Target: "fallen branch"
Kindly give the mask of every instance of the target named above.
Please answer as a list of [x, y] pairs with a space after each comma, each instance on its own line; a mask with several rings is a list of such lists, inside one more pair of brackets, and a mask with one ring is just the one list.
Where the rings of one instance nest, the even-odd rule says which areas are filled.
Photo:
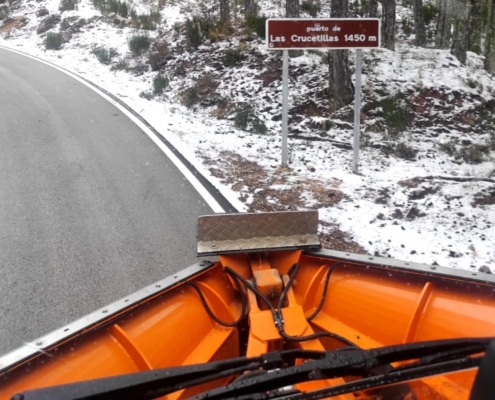
[[344, 142], [341, 142], [333, 140], [327, 138], [303, 136], [296, 134], [287, 136], [292, 139], [297, 139], [311, 141], [319, 141], [329, 143], [336, 147], [342, 148], [345, 149], [352, 149], [352, 145]]
[[495, 185], [495, 179], [486, 178], [468, 177], [456, 177], [436, 176], [427, 176], [423, 177], [417, 177], [413, 179], [426, 180], [433, 180], [438, 179], [451, 181], [460, 182], [485, 182], [494, 183]]

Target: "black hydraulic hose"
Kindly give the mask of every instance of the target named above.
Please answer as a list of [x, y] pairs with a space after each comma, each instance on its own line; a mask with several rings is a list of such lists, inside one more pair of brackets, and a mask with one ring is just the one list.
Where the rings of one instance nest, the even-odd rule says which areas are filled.
[[298, 262], [289, 269], [289, 274], [294, 270], [295, 272], [290, 278], [283, 292], [282, 292], [278, 310], [275, 310], [270, 301], [254, 286], [238, 273], [226, 265], [223, 269], [232, 276], [234, 280], [238, 279], [266, 303], [272, 312], [275, 324], [280, 334], [284, 339], [297, 342], [307, 341], [323, 337], [330, 337], [341, 341], [351, 346], [355, 346], [355, 344], [347, 339], [337, 334], [329, 332], [319, 332], [305, 336], [292, 336], [287, 334], [284, 329], [284, 323], [281, 311], [281, 306], [286, 295], [295, 278], [299, 267]]
[[[295, 278], [299, 269], [299, 263], [296, 262], [293, 266], [289, 269], [288, 274], [290, 278], [287, 284], [284, 288], [280, 296], [279, 302], [278, 305], [278, 309], [281, 310], [283, 306], [283, 303], [289, 289], [292, 285]], [[295, 272], [291, 275], [292, 271], [294, 271]]]
[[216, 316], [214, 314], [209, 307], [203, 294], [200, 289], [195, 282], [186, 282], [186, 284], [192, 287], [197, 292], [206, 311], [211, 318], [220, 325], [227, 327], [234, 327], [238, 325], [245, 317], [247, 313], [247, 303], [241, 287], [238, 281], [234, 280], [236, 286], [241, 294], [241, 298], [242, 306], [240, 315], [236, 321], [230, 322], [225, 322], [221, 320]]
[[307, 321], [311, 321], [321, 310], [324, 304], [325, 299], [326, 297], [330, 276], [337, 266], [341, 265], [345, 262], [341, 261], [340, 261], [335, 263], [331, 266], [327, 272], [326, 278], [325, 279], [324, 288], [320, 302], [318, 306], [314, 312], [309, 316], [307, 317]]
[[[234, 270], [227, 266], [225, 266], [224, 269], [234, 280], [235, 281], [241, 281], [242, 283], [254, 293], [266, 303], [272, 311], [273, 312], [275, 311], [269, 299], [268, 299], [253, 285], [247, 280], [239, 274]], [[238, 285], [240, 284], [237, 282], [237, 286]]]

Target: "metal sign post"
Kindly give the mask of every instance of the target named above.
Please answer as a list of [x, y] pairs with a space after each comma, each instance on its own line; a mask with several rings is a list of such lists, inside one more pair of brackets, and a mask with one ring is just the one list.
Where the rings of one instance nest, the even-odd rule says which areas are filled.
[[288, 135], [288, 71], [289, 63], [288, 50], [283, 50], [283, 56], [282, 79], [282, 167], [288, 167], [288, 151], [287, 147]]
[[266, 42], [268, 50], [283, 50], [282, 103], [282, 166], [287, 168], [288, 103], [288, 50], [293, 49], [357, 49], [355, 98], [354, 133], [354, 144], [353, 171], [358, 174], [359, 152], [361, 82], [362, 48], [380, 48], [380, 20], [376, 18], [360, 18], [356, 19], [345, 18], [341, 19], [267, 19], [266, 24]]
[[360, 125], [361, 103], [361, 82], [362, 60], [362, 50], [358, 49], [356, 52], [355, 84], [355, 90], [354, 113], [354, 132], [353, 155], [353, 172], [358, 175], [359, 172], [359, 158], [360, 136]]

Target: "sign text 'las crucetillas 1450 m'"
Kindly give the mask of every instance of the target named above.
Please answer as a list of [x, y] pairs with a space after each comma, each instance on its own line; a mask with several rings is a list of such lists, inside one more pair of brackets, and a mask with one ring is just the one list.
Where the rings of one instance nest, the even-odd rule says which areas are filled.
[[380, 19], [371, 19], [363, 18], [361, 19], [267, 19], [266, 32], [267, 48], [273, 50], [298, 49], [319, 49], [323, 48], [334, 49], [351, 49], [376, 48], [380, 47]]

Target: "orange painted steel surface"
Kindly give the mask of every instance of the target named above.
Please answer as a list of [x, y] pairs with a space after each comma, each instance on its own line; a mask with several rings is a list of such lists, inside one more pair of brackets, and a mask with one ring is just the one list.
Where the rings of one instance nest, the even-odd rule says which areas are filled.
[[[338, 260], [304, 254], [299, 250], [274, 252], [255, 256], [251, 254], [220, 255], [218, 263], [191, 279], [202, 292], [213, 314], [227, 323], [236, 320], [241, 312], [240, 295], [246, 295], [249, 311], [249, 333], [241, 333], [239, 329], [220, 326], [209, 317], [196, 291], [184, 281], [158, 294], [123, 315], [116, 323], [86, 332], [19, 365], [0, 377], [0, 398], [4, 399], [22, 390], [158, 368], [199, 363], [245, 355], [254, 356], [266, 351], [283, 348], [284, 343], [274, 323], [271, 311], [265, 309], [251, 292], [241, 294], [222, 268], [228, 266], [249, 280], [259, 273], [267, 293], [279, 290], [278, 273], [267, 272], [275, 267], [286, 284], [288, 269], [297, 261], [301, 264], [294, 284], [288, 292], [287, 303], [282, 311], [287, 334], [297, 336], [324, 330], [340, 334], [363, 349], [415, 341], [450, 338], [495, 336], [495, 296], [494, 286], [430, 276], [422, 273], [341, 261], [332, 271], [324, 304], [318, 315], [309, 324], [305, 318], [315, 310], [323, 294], [327, 272]], [[425, 379], [412, 385], [417, 391], [418, 399], [434, 398], [432, 394], [451, 399], [467, 399], [474, 377], [474, 371]], [[332, 338], [322, 338], [296, 344], [287, 342], [287, 346], [329, 350], [345, 345]], [[212, 385], [174, 393], [167, 398], [186, 398]], [[224, 379], [216, 385], [228, 383]], [[247, 343], [240, 343], [245, 336]]]

